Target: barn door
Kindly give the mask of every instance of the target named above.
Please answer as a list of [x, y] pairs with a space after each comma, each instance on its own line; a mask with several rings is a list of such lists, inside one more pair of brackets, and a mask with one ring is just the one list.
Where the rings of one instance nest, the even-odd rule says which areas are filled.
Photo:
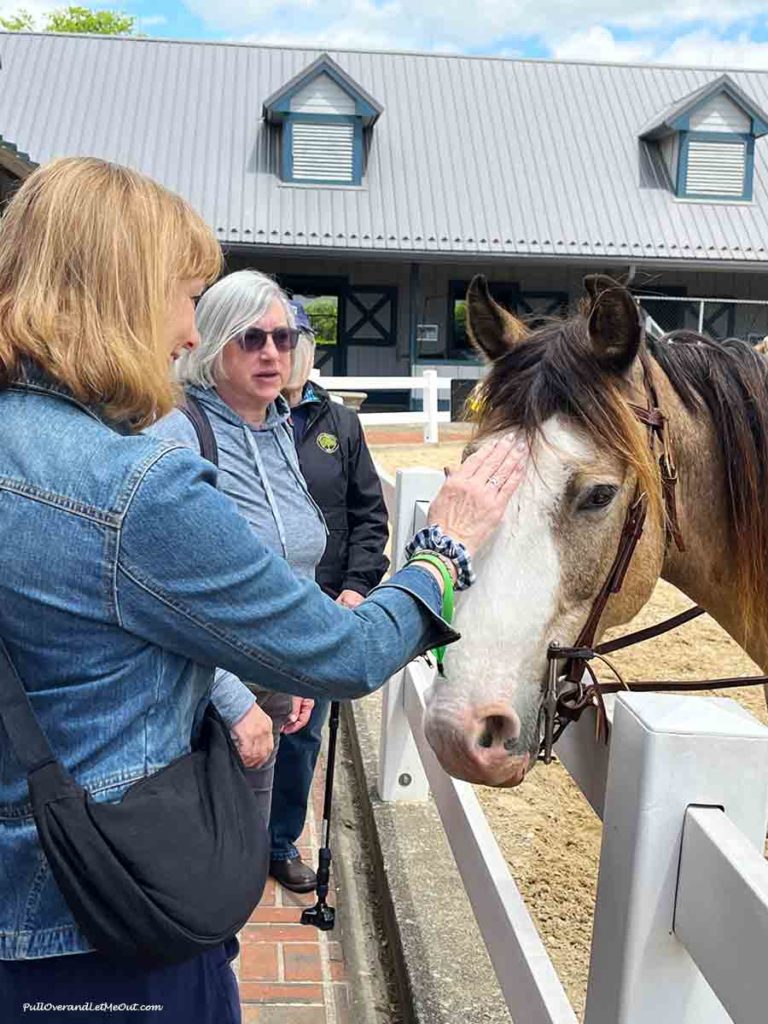
[[343, 352], [344, 322], [344, 296], [347, 286], [347, 278], [340, 276], [286, 274], [279, 277], [279, 282], [293, 298], [302, 303], [309, 317], [315, 331], [316, 344], [315, 365], [325, 376], [343, 374], [345, 362]]
[[381, 375], [397, 373], [397, 361], [396, 340], [397, 288], [391, 285], [371, 286], [349, 286], [343, 294], [343, 347], [345, 366], [343, 372], [349, 375]]
[[722, 340], [726, 338], [733, 337], [735, 328], [735, 305], [731, 303], [716, 303], [711, 301], [704, 304], [703, 333], [716, 340]]
[[565, 314], [568, 304], [568, 293], [563, 291], [519, 291], [515, 298], [515, 312], [531, 327], [537, 327], [540, 322], [552, 317], [559, 317]]

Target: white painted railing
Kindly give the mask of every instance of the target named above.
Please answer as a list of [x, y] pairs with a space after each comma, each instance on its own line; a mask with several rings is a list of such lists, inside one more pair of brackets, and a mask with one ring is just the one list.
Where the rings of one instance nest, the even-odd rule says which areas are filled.
[[[611, 703], [611, 748], [595, 740], [594, 718], [587, 713], [566, 731], [556, 747], [557, 754], [604, 823], [585, 1024], [762, 1024], [768, 1017], [768, 866], [762, 854], [768, 813], [768, 730], [732, 700], [667, 694], [626, 693]], [[382, 800], [425, 799], [430, 790], [515, 1024], [576, 1024], [575, 1014], [485, 818], [472, 787], [444, 774], [423, 735], [422, 720], [433, 671], [421, 661], [412, 663], [386, 685], [380, 749], [379, 790]], [[407, 537], [423, 524], [429, 503], [443, 479], [435, 470], [399, 470], [396, 482], [380, 473], [392, 522], [393, 562], [398, 568]]]
[[311, 372], [311, 378], [319, 381], [328, 391], [353, 391], [423, 391], [423, 409], [403, 412], [360, 413], [360, 420], [365, 425], [424, 425], [424, 443], [439, 443], [439, 423], [450, 423], [450, 413], [438, 411], [438, 394], [441, 390], [450, 392], [451, 378], [442, 378], [433, 370], [426, 370], [421, 376], [409, 377], [394, 376], [348, 377], [321, 376], [320, 371], [316, 369]]

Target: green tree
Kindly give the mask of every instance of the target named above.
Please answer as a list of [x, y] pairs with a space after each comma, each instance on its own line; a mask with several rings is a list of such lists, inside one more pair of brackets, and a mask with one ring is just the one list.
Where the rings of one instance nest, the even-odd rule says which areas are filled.
[[21, 8], [16, 14], [6, 18], [0, 18], [0, 26], [7, 31], [34, 31], [35, 27], [34, 23], [34, 19], [31, 13]]
[[321, 345], [335, 345], [337, 341], [338, 301], [335, 297], [319, 297], [307, 303], [305, 307], [316, 336], [316, 344]]
[[454, 300], [454, 334], [453, 341], [455, 346], [460, 347], [467, 344], [467, 332], [466, 325], [467, 317], [466, 300]]
[[83, 33], [107, 35], [135, 35], [136, 18], [119, 12], [104, 10], [94, 10], [80, 6], [69, 6], [64, 8], [50, 12], [44, 16], [42, 26], [37, 25], [33, 16], [28, 10], [21, 9], [9, 17], [0, 17], [0, 27], [8, 31], [39, 31], [61, 33]]

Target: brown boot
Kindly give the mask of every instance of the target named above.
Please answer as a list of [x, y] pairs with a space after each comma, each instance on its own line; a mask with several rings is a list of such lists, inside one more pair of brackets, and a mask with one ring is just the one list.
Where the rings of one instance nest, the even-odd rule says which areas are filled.
[[316, 875], [314, 870], [304, 863], [300, 856], [292, 859], [270, 860], [270, 873], [283, 887], [294, 892], [301, 893], [311, 892], [316, 886]]

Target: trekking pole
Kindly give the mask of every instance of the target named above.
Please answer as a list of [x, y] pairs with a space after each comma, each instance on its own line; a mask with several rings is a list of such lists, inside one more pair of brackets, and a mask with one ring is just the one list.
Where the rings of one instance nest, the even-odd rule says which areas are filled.
[[325, 786], [321, 844], [318, 855], [318, 866], [316, 876], [316, 888], [317, 900], [314, 906], [305, 908], [301, 916], [301, 924], [314, 926], [323, 931], [333, 930], [335, 922], [335, 908], [326, 903], [329, 890], [330, 868], [332, 857], [329, 840], [337, 736], [339, 723], [340, 705], [338, 701], [332, 701], [330, 708], [329, 725], [329, 739]]

